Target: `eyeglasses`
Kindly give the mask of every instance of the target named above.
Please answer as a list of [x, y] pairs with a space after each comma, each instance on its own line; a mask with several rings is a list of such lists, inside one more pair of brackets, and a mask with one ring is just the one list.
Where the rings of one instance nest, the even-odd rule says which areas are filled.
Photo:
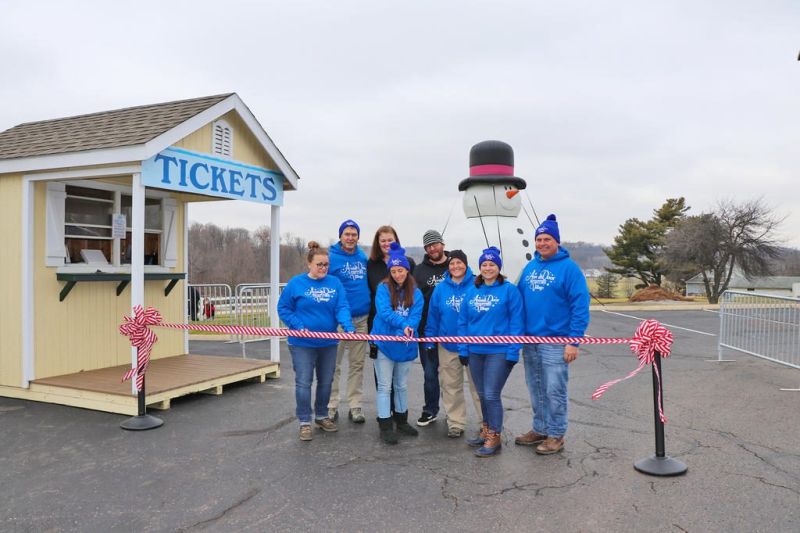
[[323, 262], [318, 262], [320, 263], [316, 263], [315, 266], [321, 268], [327, 268], [329, 267], [329, 263], [327, 262], [321, 263]]

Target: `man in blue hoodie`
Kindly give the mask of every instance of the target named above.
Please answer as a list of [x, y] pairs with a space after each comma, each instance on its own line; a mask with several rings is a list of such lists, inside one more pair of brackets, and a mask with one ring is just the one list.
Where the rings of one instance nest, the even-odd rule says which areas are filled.
[[[522, 271], [518, 287], [521, 293], [525, 317], [525, 334], [533, 336], [558, 336], [583, 337], [589, 322], [589, 293], [585, 278], [579, 266], [570, 258], [567, 250], [560, 247], [560, 234], [555, 215], [551, 214], [535, 231], [535, 256]], [[578, 357], [578, 345], [538, 344], [523, 345], [523, 353], [526, 381], [534, 413], [531, 431], [517, 437], [514, 444], [536, 446], [536, 453], [543, 455], [557, 453], [563, 449], [568, 417], [568, 365]]]
[[[339, 226], [339, 242], [329, 248], [330, 272], [342, 282], [350, 308], [353, 323], [357, 333], [368, 333], [367, 320], [371, 304], [370, 293], [367, 281], [367, 256], [358, 246], [360, 228], [355, 221], [348, 219]], [[338, 344], [336, 365], [328, 408], [328, 417], [334, 421], [338, 418], [339, 388], [341, 365], [345, 351], [348, 353], [347, 400], [349, 407], [349, 419], [355, 423], [364, 423], [365, 419], [362, 408], [363, 386], [363, 373], [367, 343], [363, 341], [343, 341]]]

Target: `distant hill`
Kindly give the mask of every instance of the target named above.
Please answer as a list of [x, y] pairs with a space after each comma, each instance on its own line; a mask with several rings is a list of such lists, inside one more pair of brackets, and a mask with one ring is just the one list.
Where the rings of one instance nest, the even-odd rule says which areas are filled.
[[612, 263], [608, 258], [603, 251], [603, 245], [579, 241], [577, 242], [562, 242], [562, 246], [568, 250], [572, 259], [584, 270], [589, 269], [597, 269], [603, 271], [604, 267], [611, 267]]

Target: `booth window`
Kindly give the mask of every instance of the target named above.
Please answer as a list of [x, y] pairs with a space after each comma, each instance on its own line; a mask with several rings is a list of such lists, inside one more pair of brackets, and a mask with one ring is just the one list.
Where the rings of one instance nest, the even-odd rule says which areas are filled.
[[75, 186], [66, 186], [64, 240], [66, 248], [67, 262], [74, 263], [86, 262], [87, 253], [81, 254], [81, 250], [96, 250], [101, 252], [110, 265], [112, 261], [113, 240], [111, 236], [111, 217], [114, 211], [114, 192]]
[[212, 154], [219, 155], [226, 157], [232, 157], [233, 131], [229, 124], [223, 120], [218, 120], [213, 123], [212, 146]]
[[[160, 240], [162, 231], [162, 211], [161, 200], [153, 198], [145, 198], [145, 222], [144, 243], [145, 265], [155, 265], [159, 264], [159, 260]], [[121, 213], [126, 216], [127, 226], [126, 238], [121, 240], [120, 246], [121, 252], [120, 264], [131, 264], [131, 232], [132, 210], [132, 196], [123, 194], [121, 200]]]
[[[46, 266], [61, 266], [65, 264], [88, 264], [100, 266], [112, 266], [129, 265], [131, 261], [132, 197], [129, 192], [124, 192], [118, 188], [97, 188], [60, 183], [49, 183], [47, 187], [47, 219]], [[177, 263], [176, 234], [177, 202], [171, 198], [160, 198], [145, 196], [145, 222], [144, 241], [145, 265], [156, 265], [175, 267]], [[127, 231], [125, 238], [121, 238], [117, 247], [112, 236], [112, 217], [113, 213], [123, 213], [126, 218]]]

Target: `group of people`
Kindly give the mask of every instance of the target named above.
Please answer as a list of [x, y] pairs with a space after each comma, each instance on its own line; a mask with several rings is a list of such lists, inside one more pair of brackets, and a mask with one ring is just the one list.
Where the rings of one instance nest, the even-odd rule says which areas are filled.
[[[478, 274], [472, 274], [468, 258], [462, 250], [445, 251], [442, 235], [431, 229], [422, 236], [426, 256], [418, 266], [407, 256], [393, 227], [381, 226], [375, 233], [369, 257], [359, 248], [360, 228], [354, 220], [346, 220], [339, 228], [339, 241], [327, 250], [310, 241], [307, 259], [308, 272], [291, 278], [277, 302], [280, 318], [290, 329], [326, 332], [340, 331], [423, 339], [419, 341], [341, 341], [289, 336], [288, 343], [295, 372], [296, 414], [300, 423], [299, 438], [307, 442], [313, 438], [312, 422], [320, 431], [338, 431], [340, 370], [346, 353], [348, 418], [352, 423], [364, 423], [363, 376], [367, 352], [374, 361], [377, 420], [383, 442], [396, 445], [400, 436], [417, 436], [419, 431], [410, 424], [407, 383], [411, 365], [419, 355], [424, 373], [424, 403], [415, 425], [425, 427], [438, 420], [440, 399], [445, 409], [449, 438], [463, 437], [468, 423], [464, 385], [467, 381], [480, 425], [479, 435], [466, 441], [478, 457], [495, 456], [502, 447], [503, 415], [502, 390], [521, 353], [533, 413], [531, 430], [515, 438], [515, 444], [534, 447], [543, 456], [563, 450], [567, 421], [569, 364], [577, 358], [579, 345], [494, 343], [430, 343], [425, 338], [447, 336], [503, 336], [514, 335], [583, 337], [589, 321], [589, 293], [583, 273], [560, 245], [559, 226], [552, 214], [535, 231], [535, 255], [522, 272], [516, 285], [503, 276], [501, 251], [490, 246], [478, 257]], [[314, 373], [317, 381], [313, 411], [310, 400]]]

